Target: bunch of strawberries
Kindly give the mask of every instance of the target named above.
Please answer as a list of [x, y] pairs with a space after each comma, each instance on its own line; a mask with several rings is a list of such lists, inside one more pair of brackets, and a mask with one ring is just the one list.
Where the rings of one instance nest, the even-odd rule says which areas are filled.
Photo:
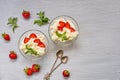
[[24, 71], [26, 75], [30, 76], [34, 73], [38, 73], [39, 72], [41, 67], [40, 66], [39, 64], [32, 64], [32, 67], [31, 68], [29, 67], [24, 68]]

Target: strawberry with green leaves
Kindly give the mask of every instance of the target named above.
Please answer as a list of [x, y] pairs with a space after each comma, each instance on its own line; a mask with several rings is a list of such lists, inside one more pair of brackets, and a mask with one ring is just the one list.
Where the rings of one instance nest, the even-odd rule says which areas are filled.
[[40, 65], [38, 64], [33, 64], [32, 67], [32, 71], [35, 72], [39, 72], [40, 70]]
[[63, 70], [62, 74], [63, 74], [64, 77], [69, 77], [70, 76], [70, 72], [67, 70]]
[[24, 68], [24, 71], [26, 75], [31, 76], [32, 74], [40, 71], [40, 65], [38, 64], [32, 64], [32, 67], [31, 68], [29, 67]]
[[14, 51], [10, 51], [9, 56], [10, 59], [17, 59], [17, 55]]
[[2, 36], [4, 39], [4, 40], [9, 41], [10, 41], [10, 35], [6, 33], [3, 33]]
[[29, 19], [30, 17], [30, 12], [29, 11], [23, 10], [22, 15], [24, 19]]
[[30, 68], [26, 67], [25, 69], [24, 67], [24, 71], [26, 75], [31, 76], [33, 73], [32, 68]]

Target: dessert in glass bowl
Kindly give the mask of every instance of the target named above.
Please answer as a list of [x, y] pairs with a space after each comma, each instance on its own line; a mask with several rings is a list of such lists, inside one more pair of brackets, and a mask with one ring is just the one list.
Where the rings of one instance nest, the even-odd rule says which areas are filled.
[[50, 22], [49, 31], [50, 37], [53, 42], [59, 45], [64, 46], [72, 44], [77, 38], [79, 34], [79, 30], [77, 22], [71, 17], [63, 15], [61, 16], [59, 16], [52, 20], [51, 24]]
[[39, 59], [47, 53], [48, 47], [48, 41], [46, 36], [45, 35], [45, 34], [38, 30], [30, 30], [28, 31], [27, 31], [21, 35], [20, 39], [19, 40], [18, 46], [20, 51], [22, 54], [22, 55], [28, 59], [34, 60]]

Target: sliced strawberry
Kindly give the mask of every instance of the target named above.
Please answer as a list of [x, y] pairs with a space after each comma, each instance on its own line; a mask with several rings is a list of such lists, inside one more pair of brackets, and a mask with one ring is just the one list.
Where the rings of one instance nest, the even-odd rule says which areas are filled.
[[36, 43], [40, 43], [41, 42], [40, 39], [35, 39], [34, 42]]
[[35, 33], [31, 33], [29, 37], [30, 38], [37, 38], [37, 35]]
[[25, 37], [24, 42], [25, 43], [26, 43], [31, 39], [26, 37]]
[[70, 31], [73, 32], [75, 32], [75, 29], [71, 27], [70, 26]]
[[65, 27], [69, 29], [70, 29], [71, 26], [70, 26], [69, 22], [66, 22]]
[[61, 21], [59, 21], [60, 26], [63, 27], [65, 26], [65, 22]]
[[43, 48], [45, 48], [45, 44], [42, 42], [38, 43], [38, 47], [39, 46]]
[[63, 27], [62, 26], [58, 26], [57, 28], [58, 30], [63, 31]]

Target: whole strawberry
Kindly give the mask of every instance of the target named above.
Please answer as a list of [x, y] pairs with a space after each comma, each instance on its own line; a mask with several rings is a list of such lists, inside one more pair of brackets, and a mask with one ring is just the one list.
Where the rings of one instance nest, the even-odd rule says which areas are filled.
[[32, 67], [32, 71], [35, 72], [39, 72], [40, 70], [40, 65], [38, 64], [33, 64]]
[[70, 72], [68, 70], [64, 70], [62, 73], [64, 77], [69, 77], [70, 76]]
[[10, 37], [9, 34], [5, 33], [4, 34], [3, 32], [2, 37], [5, 39], [3, 40], [10, 41]]
[[29, 11], [23, 10], [22, 15], [24, 19], [29, 19], [30, 17], [30, 12]]
[[16, 59], [17, 58], [17, 54], [13, 51], [10, 51], [9, 56], [10, 59]]
[[30, 76], [34, 73], [33, 72], [31, 68], [26, 67], [25, 69], [24, 67], [24, 71], [26, 75]]

